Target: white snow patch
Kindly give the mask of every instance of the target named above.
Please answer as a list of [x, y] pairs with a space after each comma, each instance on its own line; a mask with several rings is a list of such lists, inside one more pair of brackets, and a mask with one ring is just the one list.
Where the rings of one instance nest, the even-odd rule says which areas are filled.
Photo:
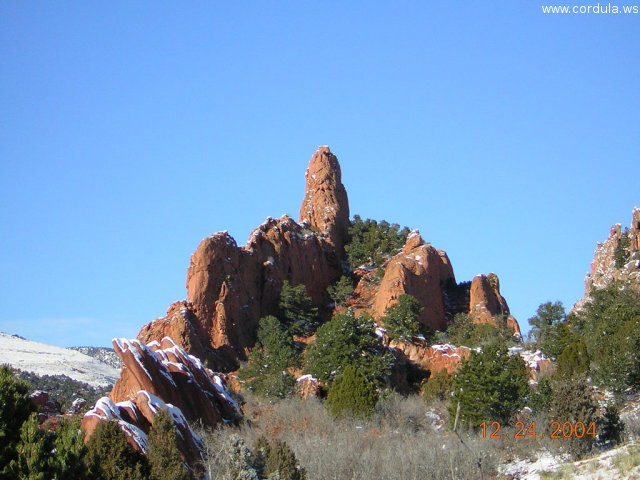
[[89, 356], [76, 351], [27, 340], [0, 332], [0, 364], [8, 364], [14, 368], [40, 375], [65, 375], [77, 381], [86, 383], [95, 387], [113, 385], [119, 376], [119, 370]]

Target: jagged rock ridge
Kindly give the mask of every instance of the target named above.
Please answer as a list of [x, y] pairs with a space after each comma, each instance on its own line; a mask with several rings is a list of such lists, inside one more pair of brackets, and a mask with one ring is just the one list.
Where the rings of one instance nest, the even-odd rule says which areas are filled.
[[623, 232], [621, 224], [617, 224], [611, 227], [609, 236], [605, 242], [597, 244], [590, 271], [585, 278], [585, 296], [575, 304], [573, 308], [574, 313], [580, 311], [589, 300], [593, 290], [605, 288], [616, 282], [625, 282], [640, 294], [640, 208], [634, 206], [630, 227]]
[[[305, 195], [301, 205], [299, 223], [286, 215], [278, 219], [269, 218], [252, 232], [245, 246], [240, 247], [227, 232], [213, 234], [202, 241], [191, 258], [187, 274], [187, 301], [174, 304], [169, 309], [166, 316], [143, 327], [137, 338], [146, 343], [169, 336], [188, 352], [210, 360], [212, 366], [219, 371], [230, 371], [237, 368], [255, 342], [258, 319], [269, 314], [277, 314], [280, 291], [286, 279], [294, 285], [304, 284], [314, 303], [327, 318], [329, 300], [326, 288], [342, 274], [341, 261], [344, 257], [344, 245], [348, 241], [349, 209], [348, 197], [342, 182], [339, 161], [326, 146], [321, 146], [312, 156], [305, 176], [306, 182]], [[434, 329], [444, 329], [448, 321], [458, 312], [470, 313], [475, 322], [488, 322], [495, 315], [509, 316], [508, 305], [500, 294], [497, 275], [481, 276], [477, 287], [474, 283], [457, 298], [449, 290], [456, 285], [452, 265], [446, 253], [424, 242], [416, 230], [410, 234], [403, 249], [386, 263], [382, 282], [372, 290], [361, 281], [350, 304], [356, 312], [367, 311], [377, 319], [405, 293], [415, 296], [424, 308], [420, 321]], [[509, 326], [519, 334], [517, 322], [511, 316]], [[469, 303], [459, 302], [468, 296]]]
[[138, 340], [115, 339], [113, 343], [115, 351], [124, 365], [119, 379], [108, 397], [102, 397], [84, 417], [82, 424], [88, 440], [100, 421], [117, 420], [132, 447], [144, 452], [148, 451], [147, 436], [159, 409], [169, 411], [176, 425], [181, 440], [178, 445], [185, 460], [193, 466], [199, 458], [200, 441], [187, 423], [199, 420], [212, 427], [222, 422], [236, 421], [240, 417], [238, 406], [226, 390], [223, 378], [205, 367], [199, 359], [187, 353], [170, 338], [166, 337], [160, 342], [152, 342], [146, 345]]

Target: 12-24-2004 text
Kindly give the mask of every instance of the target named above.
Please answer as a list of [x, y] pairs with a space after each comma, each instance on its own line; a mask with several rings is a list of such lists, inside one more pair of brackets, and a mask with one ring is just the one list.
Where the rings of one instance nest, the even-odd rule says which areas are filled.
[[[549, 438], [570, 438], [573, 436], [580, 439], [586, 435], [590, 435], [595, 438], [596, 434], [595, 427], [595, 422], [591, 422], [587, 427], [582, 421], [573, 422], [567, 421], [563, 423], [556, 421], [551, 422], [545, 433], [536, 433], [535, 421], [526, 426], [524, 422], [516, 422], [514, 426], [516, 432], [513, 438], [524, 438], [540, 436], [544, 437], [548, 434]], [[486, 422], [482, 422], [481, 425], [483, 438], [494, 438], [509, 437], [508, 433], [504, 434], [500, 434], [501, 424], [495, 421], [488, 426]]]

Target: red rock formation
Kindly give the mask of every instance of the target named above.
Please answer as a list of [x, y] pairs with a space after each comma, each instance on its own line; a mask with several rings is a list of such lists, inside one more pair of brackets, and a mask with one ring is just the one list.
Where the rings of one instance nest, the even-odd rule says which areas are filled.
[[[590, 272], [585, 279], [585, 296], [575, 304], [572, 311], [577, 312], [581, 310], [589, 299], [593, 290], [605, 288], [617, 281], [628, 282], [630, 286], [640, 293], [640, 208], [634, 207], [630, 228], [626, 233], [622, 231], [621, 223], [611, 227], [609, 236], [605, 242], [597, 244]], [[629, 247], [623, 248], [626, 259], [624, 266], [616, 266], [616, 251], [620, 249], [620, 243], [626, 235]]]
[[83, 423], [86, 433], [86, 440], [90, 437], [99, 421], [117, 419], [132, 445], [142, 451], [146, 451], [146, 437], [158, 409], [169, 410], [182, 434], [179, 448], [188, 462], [195, 462], [198, 458], [199, 442], [190, 430], [187, 421], [201, 420], [212, 427], [224, 421], [232, 421], [239, 418], [238, 407], [226, 391], [222, 378], [206, 368], [198, 358], [189, 354], [166, 336], [161, 343], [153, 342], [147, 345], [137, 340], [115, 339], [114, 349], [123, 363], [121, 375], [109, 396], [99, 400], [94, 408], [84, 416]]
[[493, 272], [488, 275], [479, 275], [473, 278], [470, 288], [469, 316], [473, 323], [489, 323], [493, 325], [497, 325], [497, 321], [496, 316], [505, 318], [507, 327], [511, 329], [514, 333], [520, 336], [520, 328], [515, 318], [511, 316], [507, 303], [500, 293], [499, 279]]
[[277, 220], [270, 218], [252, 232], [246, 245], [240, 248], [227, 232], [213, 234], [202, 241], [191, 258], [186, 281], [188, 301], [172, 305], [164, 318], [156, 320], [143, 327], [138, 336], [143, 342], [157, 341], [169, 335], [184, 349], [210, 361], [219, 371], [230, 371], [238, 367], [238, 360], [245, 360], [248, 351], [255, 343], [258, 320], [263, 316], [278, 313], [279, 297], [283, 282], [287, 280], [293, 285], [304, 284], [315, 305], [325, 314], [329, 300], [326, 287], [341, 275], [340, 259], [347, 236], [349, 208], [337, 158], [324, 146], [313, 155], [306, 174], [307, 182], [305, 199], [301, 211], [301, 226], [286, 215]]
[[303, 398], [307, 398], [309, 396], [320, 397], [320, 388], [319, 381], [312, 376], [308, 374], [300, 377], [296, 380], [296, 390], [298, 394]]
[[344, 252], [343, 248], [348, 238], [349, 216], [349, 205], [346, 191], [341, 181], [341, 170], [337, 158], [332, 154], [327, 146], [321, 146], [314, 154], [305, 173], [306, 184], [305, 189], [305, 196], [300, 208], [299, 220], [301, 224], [308, 221], [310, 226], [321, 233], [335, 249], [338, 260], [342, 257]]
[[412, 342], [400, 341], [390, 341], [386, 336], [382, 343], [388, 346], [397, 358], [410, 361], [421, 369], [430, 372], [432, 375], [442, 370], [452, 373], [456, 371], [462, 363], [463, 359], [468, 359], [472, 350], [464, 346], [457, 347], [452, 345], [428, 345], [424, 342], [416, 341]]
[[399, 296], [403, 294], [413, 295], [425, 309], [419, 319], [421, 323], [433, 329], [444, 330], [446, 323], [442, 287], [444, 283], [449, 281], [455, 283], [451, 264], [445, 252], [424, 243], [418, 231], [414, 231], [409, 236], [402, 252], [390, 259], [385, 268], [385, 274], [376, 292], [371, 311], [374, 318], [384, 317], [386, 309], [395, 305]]

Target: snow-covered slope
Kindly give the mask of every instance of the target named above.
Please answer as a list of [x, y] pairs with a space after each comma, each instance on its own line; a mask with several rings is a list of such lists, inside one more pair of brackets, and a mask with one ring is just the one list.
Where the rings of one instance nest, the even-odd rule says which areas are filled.
[[102, 386], [113, 385], [119, 376], [119, 370], [105, 364], [89, 356], [76, 351], [27, 340], [0, 332], [0, 364], [8, 364], [17, 369], [32, 372], [38, 375], [65, 375], [75, 380], [87, 383], [92, 386]]

